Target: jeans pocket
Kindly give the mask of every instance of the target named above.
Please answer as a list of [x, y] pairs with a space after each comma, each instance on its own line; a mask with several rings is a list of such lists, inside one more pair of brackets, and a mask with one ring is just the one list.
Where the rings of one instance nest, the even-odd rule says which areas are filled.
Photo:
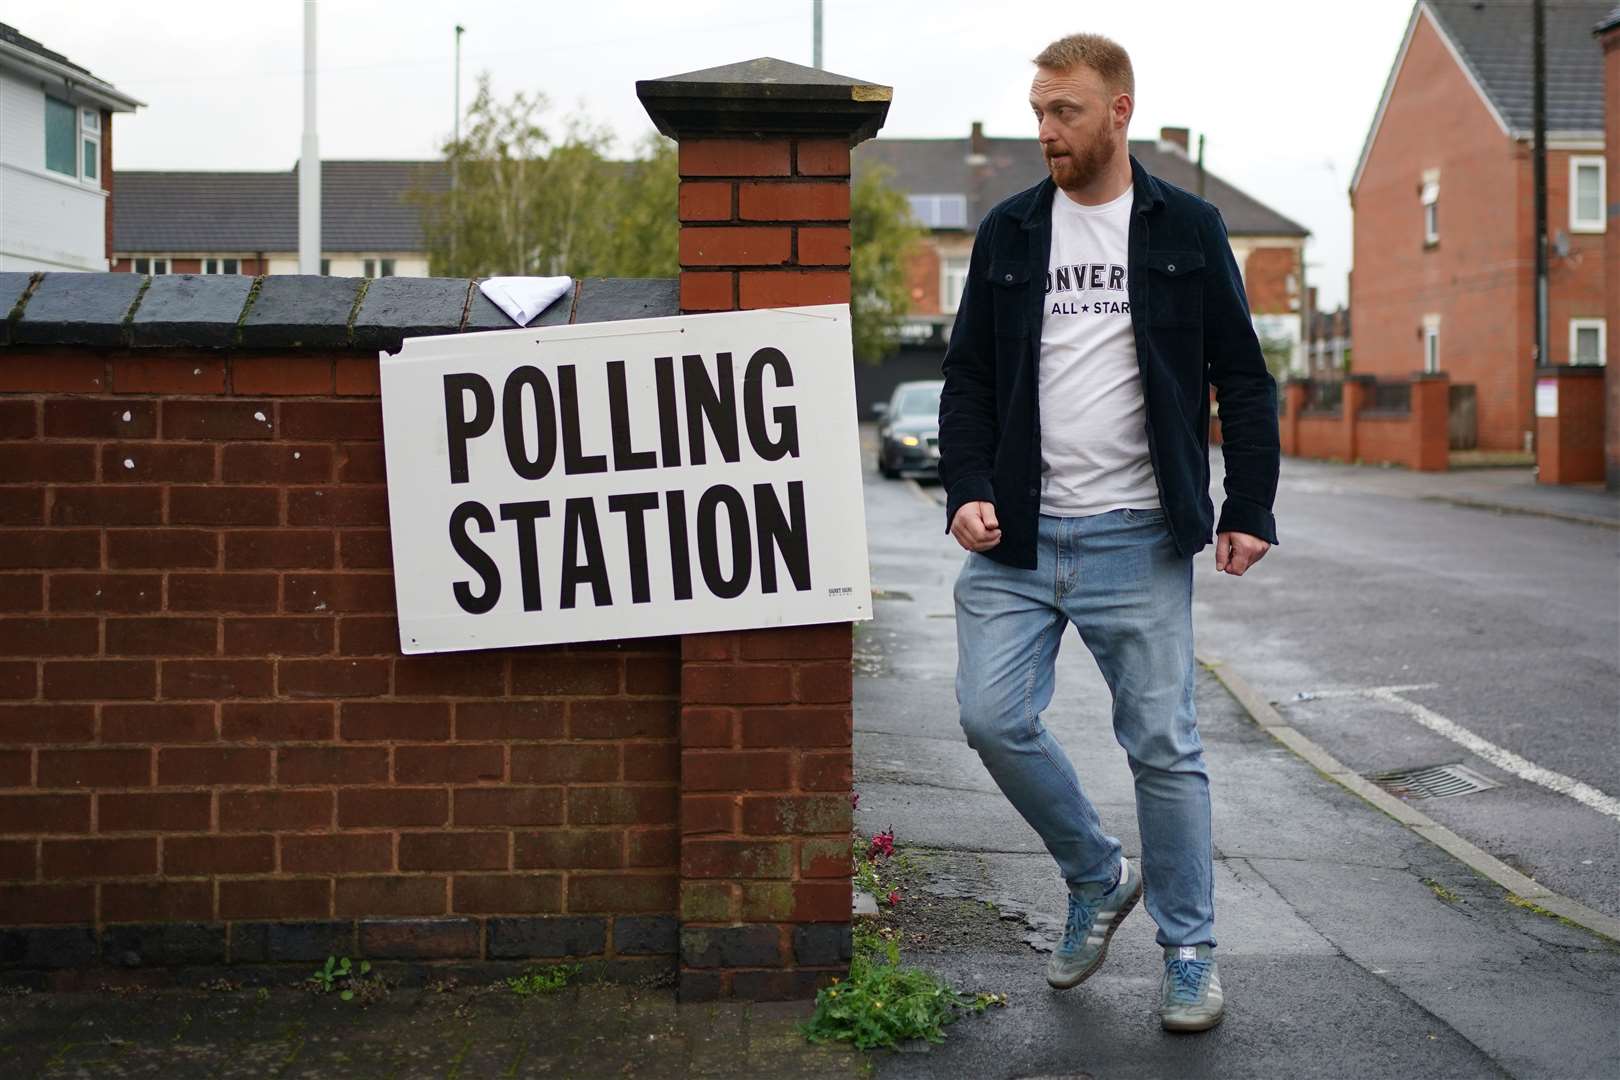
[[1150, 524], [1163, 523], [1165, 519], [1165, 512], [1162, 508], [1142, 509], [1126, 508], [1123, 512], [1124, 520], [1132, 524]]

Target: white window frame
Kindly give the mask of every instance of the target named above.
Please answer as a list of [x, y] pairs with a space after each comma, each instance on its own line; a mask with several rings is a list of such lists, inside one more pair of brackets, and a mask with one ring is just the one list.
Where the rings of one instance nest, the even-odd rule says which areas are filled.
[[1440, 191], [1439, 174], [1437, 170], [1430, 170], [1423, 175], [1420, 195], [1423, 211], [1424, 244], [1429, 245], [1437, 244], [1440, 238], [1438, 228], [1438, 203]]
[[[199, 273], [205, 275], [241, 275], [242, 260], [237, 257], [205, 256], [199, 260]], [[228, 261], [236, 262], [236, 270], [226, 270], [223, 265]], [[209, 269], [209, 263], [215, 263], [216, 269]]]
[[1577, 344], [1580, 331], [1596, 329], [1598, 337], [1598, 358], [1595, 366], [1606, 366], [1607, 347], [1606, 318], [1571, 318], [1569, 322], [1569, 343], [1568, 364], [1577, 365]]
[[940, 311], [944, 314], [954, 314], [958, 309], [968, 274], [969, 257], [964, 255], [942, 255], [940, 259]]
[[[94, 109], [80, 105], [76, 107], [79, 122], [77, 145], [79, 176], [81, 182], [101, 187], [101, 141], [102, 137], [100, 113]], [[87, 174], [84, 169], [84, 154], [87, 147], [93, 148], [94, 159], [96, 163], [96, 175], [92, 176]]]
[[[1570, 160], [1569, 187], [1570, 231], [1576, 233], [1600, 234], [1606, 231], [1606, 159], [1601, 156], [1581, 156], [1571, 155]], [[1578, 216], [1578, 177], [1582, 169], [1595, 167], [1597, 174], [1598, 200], [1598, 214], [1596, 218], [1582, 218]]]
[[[137, 273], [155, 275], [164, 275], [170, 273], [170, 259], [166, 257], [137, 257], [132, 259], [131, 265], [133, 272]], [[140, 263], [147, 263], [145, 269], [141, 268]]]
[[1428, 374], [1438, 373], [1441, 369], [1440, 356], [1440, 320], [1438, 316], [1425, 316], [1423, 327], [1423, 371]]

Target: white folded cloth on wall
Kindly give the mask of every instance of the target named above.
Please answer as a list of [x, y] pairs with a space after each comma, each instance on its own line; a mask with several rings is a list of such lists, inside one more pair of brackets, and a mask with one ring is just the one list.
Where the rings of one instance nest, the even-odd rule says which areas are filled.
[[479, 288], [488, 299], [499, 307], [519, 326], [525, 326], [560, 297], [572, 290], [573, 279], [567, 276], [549, 277], [530, 277], [506, 276], [489, 278], [479, 282]]

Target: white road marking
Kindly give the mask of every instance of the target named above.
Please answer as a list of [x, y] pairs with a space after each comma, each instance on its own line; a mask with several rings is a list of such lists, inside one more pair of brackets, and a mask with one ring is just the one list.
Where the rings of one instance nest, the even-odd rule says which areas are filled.
[[1405, 713], [1421, 725], [1452, 741], [1501, 770], [1575, 800], [1600, 813], [1620, 819], [1620, 800], [1592, 786], [1561, 773], [1542, 767], [1511, 751], [1492, 743], [1452, 720], [1424, 706], [1399, 696], [1404, 692], [1434, 688], [1439, 684], [1415, 684], [1411, 685], [1308, 692], [1298, 695], [1295, 700], [1302, 701], [1334, 697], [1366, 697], [1392, 706]]
[[916, 496], [932, 508], [936, 509], [942, 504], [933, 497], [913, 476], [905, 479], [904, 483]]

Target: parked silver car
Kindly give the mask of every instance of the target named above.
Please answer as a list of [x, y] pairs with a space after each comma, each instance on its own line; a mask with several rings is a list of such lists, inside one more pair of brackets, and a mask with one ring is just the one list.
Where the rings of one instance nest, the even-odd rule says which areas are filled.
[[938, 433], [939, 401], [943, 380], [923, 380], [899, 383], [887, 404], [880, 403], [873, 408], [880, 420], [878, 466], [880, 473], [887, 478], [898, 478], [904, 474], [937, 477], [939, 464]]

